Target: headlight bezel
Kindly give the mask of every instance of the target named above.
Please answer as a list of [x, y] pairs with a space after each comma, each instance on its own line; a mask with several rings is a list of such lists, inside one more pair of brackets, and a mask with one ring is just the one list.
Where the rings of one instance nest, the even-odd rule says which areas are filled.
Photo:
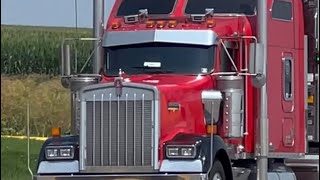
[[[183, 145], [175, 144], [177, 145], [171, 144], [169, 144], [165, 146], [166, 156], [167, 159], [195, 159], [197, 155], [197, 149], [196, 145]], [[190, 148], [192, 152], [192, 155], [188, 156], [189, 155], [182, 155], [182, 149], [187, 149], [185, 148]], [[178, 149], [178, 153], [180, 154], [177, 155], [170, 155], [169, 153], [170, 149]]]
[[[75, 147], [71, 145], [62, 145], [60, 146], [47, 146], [45, 149], [45, 158], [48, 160], [70, 160], [75, 158]], [[61, 150], [65, 150], [66, 149], [70, 149], [70, 156], [61, 156]], [[57, 156], [48, 156], [48, 150], [57, 150]]]

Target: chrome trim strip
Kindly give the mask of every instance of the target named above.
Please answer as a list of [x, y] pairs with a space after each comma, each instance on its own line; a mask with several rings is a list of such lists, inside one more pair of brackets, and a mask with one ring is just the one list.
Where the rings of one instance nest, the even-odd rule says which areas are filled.
[[120, 129], [120, 98], [118, 95], [117, 100], [117, 164], [119, 167], [120, 163], [120, 149], [119, 151], [120, 145], [120, 131], [119, 133]]
[[[125, 146], [126, 152], [127, 152], [128, 146], [128, 140], [127, 142], [128, 138], [128, 115], [127, 117], [128, 111], [128, 94], [126, 94], [126, 100], [125, 104], [126, 108], [125, 107], [126, 111], [126, 118], [125, 116], [126, 120], [125, 119], [126, 123], [125, 122], [126, 129], [125, 134], [126, 139], [126, 143]], [[127, 163], [128, 161], [128, 153], [126, 153], [125, 154], [126, 158], [125, 163], [126, 161], [126, 165], [129, 163]]]
[[[92, 136], [93, 140], [92, 151], [93, 165], [95, 165], [95, 135], [96, 137], [95, 132], [96, 118], [95, 120], [96, 114], [94, 113], [92, 114], [93, 118], [93, 124], [92, 128], [93, 126], [93, 130], [92, 134], [93, 132], [93, 138]], [[93, 96], [93, 112], [95, 112], [95, 105], [96, 101], [95, 94]]]
[[197, 174], [149, 174], [145, 173], [147, 174], [119, 174], [115, 175], [105, 174], [86, 174], [60, 175], [40, 175], [34, 176], [35, 180], [42, 180], [65, 179], [87, 179], [106, 180], [110, 180], [129, 179], [150, 180], [201, 180], [207, 180], [207, 178], [206, 174], [199, 173]]
[[218, 44], [218, 35], [214, 31], [210, 30], [196, 30], [198, 31], [190, 30], [185, 30], [181, 29], [177, 30], [165, 30], [157, 29], [155, 30], [133, 31], [125, 31], [117, 32], [111, 31], [106, 32], [103, 38], [102, 46], [107, 47], [126, 45], [135, 44], [155, 42], [178, 43], [185, 44], [204, 45], [208, 46]]
[[112, 152], [111, 154], [112, 148], [111, 144], [112, 138], [111, 138], [112, 136], [112, 126], [111, 121], [112, 117], [111, 114], [112, 116], [112, 111], [111, 106], [112, 108], [111, 104], [112, 102], [111, 98], [112, 100], [112, 95], [110, 92], [109, 97], [109, 143], [108, 141], [109, 145], [109, 153], [108, 151], [109, 155], [109, 164], [111, 164], [112, 160], [111, 162], [112, 155], [111, 157]]
[[[154, 155], [154, 169], [159, 169], [159, 160], [158, 151], [160, 135], [160, 119], [161, 121], [160, 114], [160, 106], [161, 108], [160, 101], [160, 94], [156, 94], [156, 99], [154, 104], [155, 108], [154, 110], [155, 114], [154, 127], [154, 147], [153, 151]], [[157, 91], [158, 93], [160, 92], [158, 91]]]
[[104, 163], [104, 151], [103, 140], [102, 142], [104, 134], [103, 128], [104, 128], [103, 118], [104, 106], [103, 108], [104, 98], [104, 94], [101, 94], [101, 99], [100, 103], [102, 104], [100, 104], [101, 110], [100, 126], [101, 130], [100, 128], [101, 133], [100, 138], [101, 138], [100, 145], [101, 161], [102, 166]]
[[85, 110], [87, 109], [86, 101], [81, 101], [81, 109], [80, 119], [81, 117], [80, 126], [80, 157], [79, 155], [80, 161], [80, 170], [85, 170], [85, 163], [87, 159], [86, 156], [86, 123], [87, 119], [86, 114], [87, 114]]
[[145, 99], [144, 98], [144, 93], [142, 96], [142, 113], [141, 117], [142, 115], [141, 119], [142, 117], [141, 121], [142, 121], [141, 123], [142, 127], [141, 131], [142, 129], [141, 136], [141, 143], [142, 141], [141, 146], [142, 146], [141, 149], [142, 167], [144, 164], [144, 103]]
[[278, 152], [269, 152], [268, 157], [273, 158], [285, 158], [292, 159], [304, 157], [304, 154], [302, 153], [294, 153]]
[[203, 91], [202, 91], [201, 95], [202, 99], [211, 100], [222, 100], [222, 95], [221, 91], [213, 90], [205, 90]]
[[134, 160], [133, 164], [135, 167], [136, 161], [136, 157], [135, 155], [136, 151], [136, 147], [135, 149], [136, 145], [136, 140], [135, 142], [136, 136], [136, 127], [135, 129], [136, 123], [136, 92], [134, 95], [134, 113], [133, 118], [134, 116], [133, 125], [133, 156]]
[[[151, 113], [152, 111], [151, 117], [156, 120], [152, 122], [152, 127], [153, 127], [151, 131], [152, 137], [156, 137], [155, 136], [155, 131], [154, 129], [155, 125], [154, 123], [157, 119], [155, 115], [156, 113], [155, 114], [155, 109], [154, 107], [156, 103], [156, 101], [153, 101], [155, 102], [151, 104], [152, 108], [151, 106]], [[155, 163], [153, 162], [155, 162], [153, 158], [152, 157], [154, 157], [154, 150], [156, 149], [155, 146], [155, 139], [153, 138], [151, 140], [151, 163], [152, 164], [154, 165]]]

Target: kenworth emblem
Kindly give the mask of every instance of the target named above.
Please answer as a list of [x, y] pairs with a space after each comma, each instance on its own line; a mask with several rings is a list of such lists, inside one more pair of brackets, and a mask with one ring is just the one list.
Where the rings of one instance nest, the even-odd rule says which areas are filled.
[[122, 89], [123, 85], [122, 82], [122, 78], [121, 77], [119, 78], [115, 78], [114, 84], [117, 97], [121, 97], [122, 93]]

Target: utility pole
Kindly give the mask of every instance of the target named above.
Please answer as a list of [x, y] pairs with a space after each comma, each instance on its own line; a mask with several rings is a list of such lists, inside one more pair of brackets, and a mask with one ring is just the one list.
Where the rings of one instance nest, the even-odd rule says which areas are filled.
[[[268, 163], [269, 143], [268, 121], [267, 114], [267, 82], [260, 88], [260, 110], [259, 133], [259, 153], [257, 159], [257, 180], [267, 180]], [[257, 28], [258, 36], [258, 41], [263, 47], [263, 54], [262, 59], [256, 59], [261, 60], [264, 66], [262, 71], [264, 76], [267, 76], [267, 20], [267, 0], [258, 0], [258, 14], [257, 12], [258, 18], [258, 24]]]
[[[104, 21], [104, 0], [93, 0], [93, 37], [101, 39], [103, 35], [103, 31], [104, 25], [103, 27]], [[93, 72], [94, 74], [98, 74], [103, 66], [103, 49], [101, 46], [101, 41], [95, 41], [94, 44], [94, 51], [95, 51], [93, 55]]]

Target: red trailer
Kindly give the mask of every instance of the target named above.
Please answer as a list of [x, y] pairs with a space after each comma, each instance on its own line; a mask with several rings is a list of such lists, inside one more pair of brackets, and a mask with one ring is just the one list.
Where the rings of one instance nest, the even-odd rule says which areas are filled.
[[255, 0], [116, 0], [106, 25], [103, 30], [103, 0], [96, 0], [94, 4], [94, 38], [77, 38], [72, 40], [93, 40], [95, 46], [93, 66], [93, 72], [88, 74], [70, 73], [70, 48], [68, 39], [63, 43], [62, 74], [62, 85], [71, 89], [72, 103], [72, 135], [49, 138], [44, 144], [39, 157], [36, 179], [40, 180], [49, 179], [208, 179], [212, 180], [261, 179], [316, 179], [319, 175], [319, 92], [318, 0], [269, 0], [262, 2]]

